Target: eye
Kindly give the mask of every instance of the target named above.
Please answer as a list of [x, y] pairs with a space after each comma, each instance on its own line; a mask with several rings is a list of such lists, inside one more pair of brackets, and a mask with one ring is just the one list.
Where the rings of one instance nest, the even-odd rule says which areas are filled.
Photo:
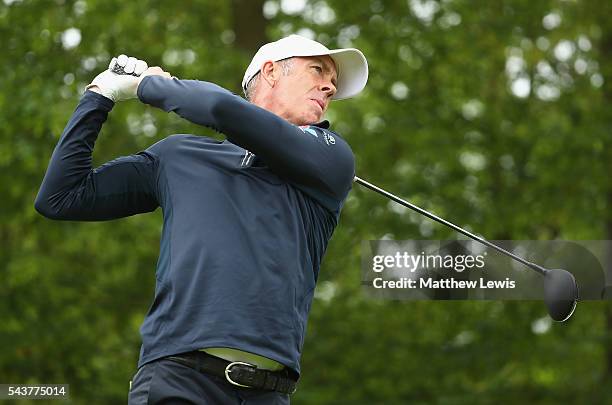
[[311, 67], [315, 68], [319, 73], [321, 73], [323, 72], [323, 69], [319, 66], [315, 65]]

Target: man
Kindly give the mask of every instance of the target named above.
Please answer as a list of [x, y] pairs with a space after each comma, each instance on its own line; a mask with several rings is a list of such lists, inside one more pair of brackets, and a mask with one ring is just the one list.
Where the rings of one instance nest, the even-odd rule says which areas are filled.
[[[239, 403], [258, 404], [289, 403], [289, 395], [295, 390], [306, 323], [322, 258], [354, 178], [354, 159], [349, 145], [322, 120], [330, 101], [357, 95], [367, 82], [367, 63], [362, 53], [355, 49], [330, 50], [319, 43], [295, 35], [261, 46], [245, 73], [242, 85], [249, 102], [212, 83], [174, 78], [162, 69], [123, 55], [113, 62], [132, 75], [119, 75], [106, 71], [97, 76], [82, 97], [53, 154], [34, 207], [48, 218], [64, 220], [107, 220], [155, 210], [160, 205], [164, 216], [154, 300], [141, 328], [143, 343], [129, 398], [129, 403]], [[224, 141], [193, 135], [173, 135], [134, 155], [119, 158], [92, 170], [91, 153], [101, 127], [116, 101], [137, 97], [145, 103], [175, 113], [190, 121], [219, 131], [228, 138]]]

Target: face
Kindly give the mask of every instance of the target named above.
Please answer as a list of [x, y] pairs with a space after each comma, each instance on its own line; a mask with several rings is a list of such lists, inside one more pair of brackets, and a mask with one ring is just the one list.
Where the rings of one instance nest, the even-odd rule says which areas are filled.
[[[336, 67], [330, 56], [300, 57], [294, 57], [290, 71], [288, 75], [278, 74], [275, 78], [274, 86], [269, 89], [268, 99], [271, 105], [271, 110], [287, 120], [297, 125], [304, 125], [316, 123], [321, 121], [333, 95], [336, 93], [337, 75]], [[278, 72], [283, 71], [278, 65]]]

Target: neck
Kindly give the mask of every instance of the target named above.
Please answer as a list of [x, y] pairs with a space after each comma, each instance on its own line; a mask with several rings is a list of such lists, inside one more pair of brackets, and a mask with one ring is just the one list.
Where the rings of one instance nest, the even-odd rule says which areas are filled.
[[251, 103], [257, 106], [273, 113], [291, 123], [298, 125], [300, 125], [294, 122], [284, 114], [283, 110], [276, 105], [271, 102], [271, 97], [267, 97], [264, 95], [258, 95], [252, 99]]

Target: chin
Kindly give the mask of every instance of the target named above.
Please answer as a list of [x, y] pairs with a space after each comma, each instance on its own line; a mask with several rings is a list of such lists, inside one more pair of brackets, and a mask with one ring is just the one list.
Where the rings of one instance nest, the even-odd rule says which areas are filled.
[[300, 115], [296, 115], [295, 120], [291, 120], [294, 124], [298, 125], [307, 125], [314, 124], [320, 122], [323, 118], [323, 114], [311, 110], [309, 111], [305, 111]]
[[318, 114], [312, 114], [308, 116], [308, 124], [312, 124], [320, 122], [322, 119], [322, 115]]

